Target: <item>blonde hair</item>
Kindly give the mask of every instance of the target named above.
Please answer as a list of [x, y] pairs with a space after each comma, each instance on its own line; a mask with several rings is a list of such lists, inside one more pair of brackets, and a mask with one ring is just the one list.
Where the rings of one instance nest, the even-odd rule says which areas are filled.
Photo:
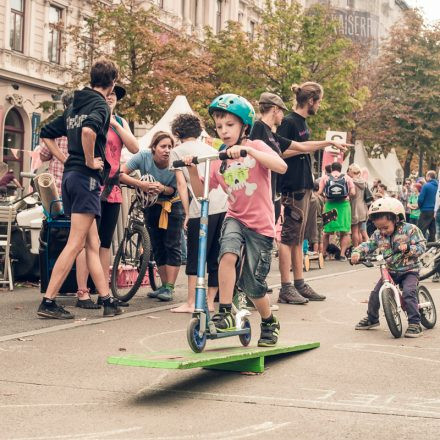
[[291, 92], [295, 95], [295, 99], [297, 104], [300, 108], [304, 107], [311, 98], [315, 102], [322, 98], [324, 92], [322, 87], [319, 83], [313, 82], [306, 82], [300, 85], [294, 83], [291, 87]]
[[348, 168], [348, 172], [355, 174], [359, 174], [361, 173], [361, 169], [359, 165], [355, 163], [352, 163]]

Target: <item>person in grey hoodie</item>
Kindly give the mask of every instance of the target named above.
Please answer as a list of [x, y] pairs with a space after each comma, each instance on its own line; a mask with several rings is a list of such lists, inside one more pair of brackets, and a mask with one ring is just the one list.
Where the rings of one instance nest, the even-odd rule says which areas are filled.
[[427, 231], [429, 231], [428, 241], [431, 242], [435, 241], [436, 230], [434, 214], [434, 211], [438, 186], [438, 181], [436, 178], [436, 171], [431, 170], [426, 173], [426, 184], [423, 186], [418, 198], [418, 205], [421, 212], [418, 222], [418, 226], [424, 236], [425, 236]]
[[65, 163], [62, 185], [62, 197], [64, 213], [71, 218], [71, 227], [67, 243], [55, 263], [46, 292], [36, 314], [42, 317], [56, 319], [73, 319], [73, 315], [55, 302], [55, 297], [70, 271], [77, 256], [84, 247], [86, 251], [88, 268], [104, 305], [104, 317], [114, 316], [123, 313], [109, 292], [109, 287], [99, 259], [99, 240], [96, 219], [101, 217], [100, 188], [111, 168], [105, 157], [106, 139], [110, 121], [110, 109], [105, 99], [113, 90], [119, 72], [113, 62], [101, 58], [93, 64], [90, 74], [90, 86], [75, 92], [72, 104], [65, 110], [63, 114], [42, 128], [40, 136], [53, 154], [57, 151], [56, 138], [67, 135], [69, 156]]

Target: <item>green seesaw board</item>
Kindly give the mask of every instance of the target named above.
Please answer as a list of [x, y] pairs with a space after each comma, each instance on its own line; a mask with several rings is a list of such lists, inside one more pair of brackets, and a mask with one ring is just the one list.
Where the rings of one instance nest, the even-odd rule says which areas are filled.
[[253, 372], [260, 373], [264, 371], [264, 357], [297, 352], [313, 349], [320, 346], [320, 342], [313, 342], [311, 343], [296, 343], [279, 345], [272, 347], [224, 347], [213, 349], [208, 349], [201, 353], [195, 353], [189, 350], [183, 350], [168, 352], [160, 352], [150, 353], [143, 355], [130, 355], [109, 357], [106, 361], [110, 364], [129, 366], [152, 368], [169, 369], [184, 369], [201, 368], [245, 372]]

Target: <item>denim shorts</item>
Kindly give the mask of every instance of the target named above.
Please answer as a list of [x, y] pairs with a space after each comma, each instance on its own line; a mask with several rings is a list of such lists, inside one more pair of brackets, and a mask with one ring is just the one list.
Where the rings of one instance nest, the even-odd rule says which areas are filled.
[[77, 171], [68, 171], [63, 173], [62, 188], [62, 198], [64, 213], [69, 216], [76, 213], [83, 214], [81, 213], [94, 214], [96, 218], [101, 216], [100, 186], [98, 180], [83, 174]]
[[[236, 219], [229, 217], [224, 221], [221, 234], [220, 245], [219, 262], [225, 253], [231, 253], [237, 255], [241, 266], [241, 274], [237, 284], [239, 288], [251, 298], [261, 298], [265, 296], [267, 289], [266, 278], [270, 270], [273, 242], [273, 238], [262, 235], [249, 229]], [[242, 262], [240, 258], [244, 249]]]

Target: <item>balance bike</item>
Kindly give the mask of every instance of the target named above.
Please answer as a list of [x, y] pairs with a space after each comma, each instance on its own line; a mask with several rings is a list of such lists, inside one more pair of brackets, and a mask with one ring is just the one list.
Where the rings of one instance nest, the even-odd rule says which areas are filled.
[[[225, 152], [222, 152], [202, 157], [193, 157], [193, 164], [205, 163], [203, 195], [199, 200], [201, 204], [201, 211], [199, 235], [197, 278], [195, 301], [195, 309], [187, 329], [187, 338], [189, 345], [194, 352], [199, 353], [203, 351], [205, 347], [207, 339], [216, 339], [235, 336], [238, 336], [242, 345], [247, 347], [251, 340], [251, 327], [250, 322], [246, 316], [250, 314], [248, 310], [236, 310], [236, 330], [223, 333], [217, 332], [215, 325], [211, 318], [207, 304], [206, 297], [207, 289], [205, 277], [206, 271], [206, 259], [208, 228], [209, 198], [209, 187], [210, 165], [212, 160], [225, 160], [229, 158]], [[173, 168], [179, 168], [187, 166], [182, 160], [173, 161]], [[243, 150], [240, 156], [245, 157], [248, 153]]]

